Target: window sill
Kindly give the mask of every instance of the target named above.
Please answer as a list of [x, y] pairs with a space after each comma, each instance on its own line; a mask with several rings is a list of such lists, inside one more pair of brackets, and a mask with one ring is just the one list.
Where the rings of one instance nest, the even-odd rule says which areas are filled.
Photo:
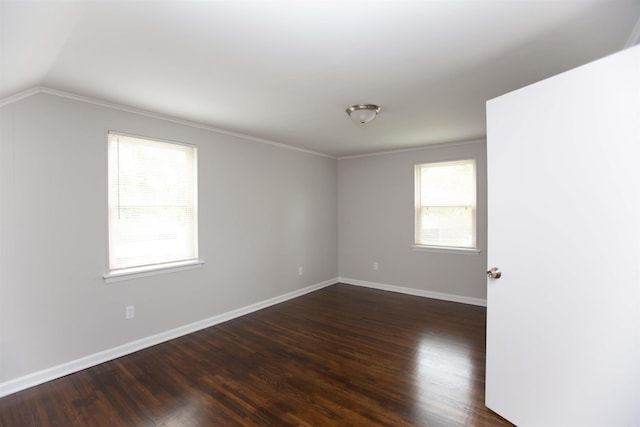
[[467, 248], [445, 247], [434, 246], [416, 245], [411, 245], [412, 249], [416, 251], [425, 252], [445, 253], [452, 254], [477, 255], [481, 252], [479, 249]]
[[205, 261], [199, 260], [193, 260], [155, 265], [151, 266], [139, 267], [116, 270], [103, 276], [106, 283], [110, 283], [164, 274], [200, 268]]

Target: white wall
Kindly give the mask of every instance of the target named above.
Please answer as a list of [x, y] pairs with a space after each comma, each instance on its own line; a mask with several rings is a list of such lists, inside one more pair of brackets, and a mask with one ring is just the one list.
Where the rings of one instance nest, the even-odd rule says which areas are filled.
[[[45, 93], [38, 93], [0, 108], [0, 386], [1, 383], [156, 334], [336, 278], [338, 273], [337, 246], [337, 164], [333, 159], [284, 148]], [[102, 278], [107, 269], [106, 188], [106, 130], [197, 144], [199, 160], [199, 210], [200, 256], [206, 263], [199, 269], [108, 284]], [[137, 318], [124, 321], [124, 306], [135, 303]], [[304, 275], [298, 276], [298, 266], [304, 267]]]
[[[417, 294], [435, 296], [442, 293], [445, 298], [481, 304], [486, 298], [486, 260], [487, 224], [486, 145], [483, 140], [471, 143], [444, 145], [421, 149], [342, 159], [338, 160], [338, 191], [339, 267], [340, 276], [343, 280], [388, 288], [396, 287], [409, 288]], [[411, 247], [414, 241], [414, 165], [420, 163], [456, 160], [467, 158], [477, 158], [478, 186], [478, 248], [482, 251], [477, 255], [417, 251]], [[373, 269], [373, 262], [378, 262], [379, 267], [377, 271]]]

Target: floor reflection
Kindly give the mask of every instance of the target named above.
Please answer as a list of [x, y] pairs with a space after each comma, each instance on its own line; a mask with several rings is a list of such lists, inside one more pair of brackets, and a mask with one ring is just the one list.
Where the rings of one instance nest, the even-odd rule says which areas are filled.
[[414, 413], [417, 419], [428, 421], [434, 421], [434, 417], [461, 425], [468, 424], [471, 408], [475, 403], [473, 399], [475, 387], [482, 386], [482, 382], [475, 381], [476, 363], [473, 359], [472, 354], [478, 351], [463, 339], [457, 339], [449, 335], [439, 335], [432, 333], [422, 336], [415, 353], [415, 392], [414, 396], [415, 400]]
[[160, 425], [168, 427], [177, 427], [201, 425], [207, 421], [207, 412], [201, 403], [200, 404], [195, 397], [190, 399], [186, 398], [179, 404], [177, 404], [168, 410], [165, 415], [161, 419], [161, 423]]

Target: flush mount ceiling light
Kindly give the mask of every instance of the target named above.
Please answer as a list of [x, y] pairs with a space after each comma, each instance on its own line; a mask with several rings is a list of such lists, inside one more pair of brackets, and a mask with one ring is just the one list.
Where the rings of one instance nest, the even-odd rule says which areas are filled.
[[379, 106], [371, 104], [358, 104], [347, 108], [346, 112], [351, 118], [355, 122], [360, 124], [364, 124], [369, 122], [374, 119], [381, 109]]

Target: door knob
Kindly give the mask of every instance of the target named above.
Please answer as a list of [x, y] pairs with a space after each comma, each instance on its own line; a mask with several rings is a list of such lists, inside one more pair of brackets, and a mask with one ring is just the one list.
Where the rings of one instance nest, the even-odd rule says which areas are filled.
[[498, 279], [500, 278], [502, 273], [501, 272], [499, 268], [495, 267], [494, 267], [487, 271], [487, 276], [492, 279]]

